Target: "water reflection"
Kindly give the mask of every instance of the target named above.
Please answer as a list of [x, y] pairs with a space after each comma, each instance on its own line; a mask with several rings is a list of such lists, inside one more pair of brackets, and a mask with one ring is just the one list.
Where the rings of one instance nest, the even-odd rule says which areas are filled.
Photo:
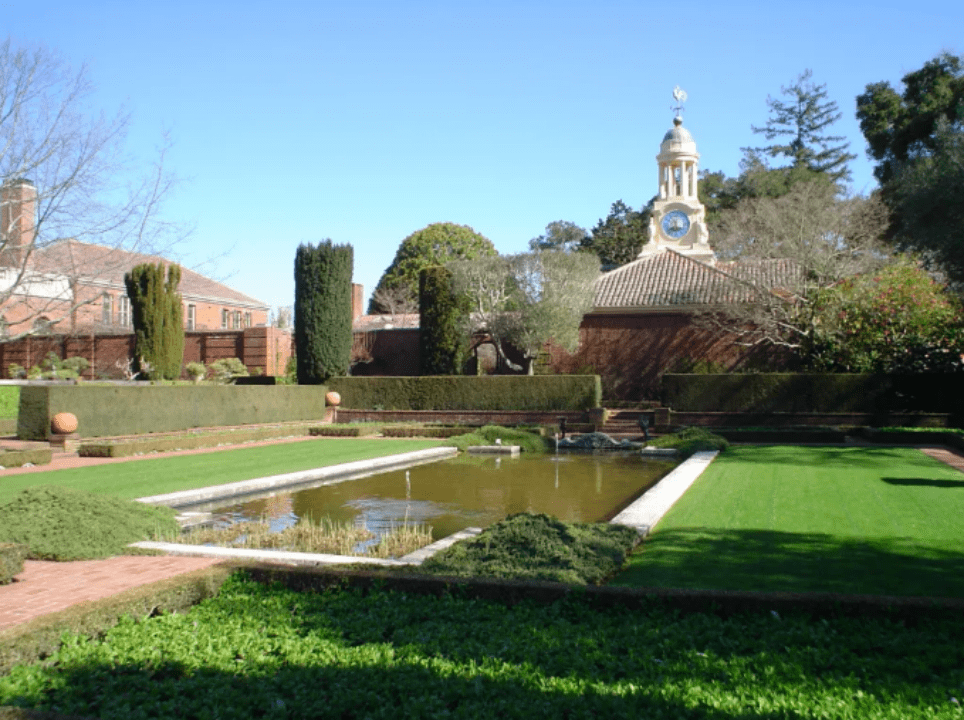
[[214, 508], [216, 513], [226, 520], [267, 518], [280, 529], [303, 517], [322, 518], [362, 526], [379, 535], [389, 529], [413, 522], [431, 525], [435, 540], [470, 526], [486, 526], [510, 514], [525, 511], [551, 514], [565, 521], [607, 521], [676, 465], [672, 462], [640, 458], [637, 454], [608, 453], [603, 454], [500, 457], [463, 455], [456, 458], [401, 470], [251, 499]]

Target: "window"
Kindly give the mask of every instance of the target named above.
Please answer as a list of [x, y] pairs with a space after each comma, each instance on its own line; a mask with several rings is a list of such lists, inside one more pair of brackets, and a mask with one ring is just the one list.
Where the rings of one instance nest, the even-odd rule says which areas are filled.
[[246, 312], [244, 316], [244, 328], [248, 328], [252, 327], [252, 315], [250, 312]]
[[131, 316], [131, 311], [130, 300], [128, 296], [123, 295], [118, 298], [118, 311], [117, 320], [118, 324], [124, 327], [129, 327], [132, 321]]
[[229, 323], [229, 311], [226, 309], [222, 309], [221, 314], [221, 325], [222, 329], [228, 329]]
[[196, 306], [193, 304], [189, 304], [187, 307], [186, 330], [192, 331], [196, 329]]
[[111, 325], [113, 321], [113, 300], [112, 296], [105, 292], [102, 297], [102, 315], [101, 322], [105, 325]]

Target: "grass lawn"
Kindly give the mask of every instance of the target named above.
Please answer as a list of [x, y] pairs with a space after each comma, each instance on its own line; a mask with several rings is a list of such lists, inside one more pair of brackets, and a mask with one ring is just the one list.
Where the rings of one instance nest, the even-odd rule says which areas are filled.
[[316, 439], [307, 441], [227, 450], [200, 454], [140, 460], [64, 470], [0, 477], [0, 503], [5, 503], [24, 488], [40, 485], [58, 485], [129, 499], [221, 484], [391, 455], [444, 445], [442, 440], [376, 439]]
[[722, 453], [656, 527], [613, 583], [617, 585], [799, 592], [815, 591], [854, 593], [964, 597], [964, 475], [912, 448], [863, 448], [764, 446], [741, 446]]
[[5, 385], [0, 387], [0, 419], [16, 419], [18, 416], [19, 404], [20, 386], [9, 386]]

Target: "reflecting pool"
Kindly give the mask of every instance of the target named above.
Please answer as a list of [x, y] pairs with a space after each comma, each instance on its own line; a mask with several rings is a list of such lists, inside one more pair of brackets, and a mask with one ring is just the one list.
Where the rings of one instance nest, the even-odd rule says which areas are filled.
[[432, 527], [434, 540], [472, 526], [485, 527], [511, 514], [527, 511], [550, 514], [569, 522], [596, 522], [610, 519], [676, 466], [677, 462], [642, 458], [636, 453], [609, 453], [503, 457], [464, 455], [451, 459], [375, 475], [314, 486], [300, 486], [289, 491], [204, 506], [222, 522], [268, 519], [277, 531], [294, 524], [301, 518], [329, 518], [338, 523], [350, 522], [378, 534], [407, 523], [423, 523]]

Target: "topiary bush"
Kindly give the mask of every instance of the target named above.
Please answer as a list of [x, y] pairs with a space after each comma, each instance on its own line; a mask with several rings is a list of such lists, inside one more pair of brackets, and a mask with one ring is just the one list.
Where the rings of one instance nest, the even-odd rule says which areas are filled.
[[492, 445], [498, 439], [505, 445], [519, 445], [522, 452], [540, 453], [548, 451], [550, 447], [549, 441], [537, 432], [493, 425], [486, 425], [472, 432], [452, 437], [445, 444], [455, 446], [461, 451], [465, 451], [469, 446]]

